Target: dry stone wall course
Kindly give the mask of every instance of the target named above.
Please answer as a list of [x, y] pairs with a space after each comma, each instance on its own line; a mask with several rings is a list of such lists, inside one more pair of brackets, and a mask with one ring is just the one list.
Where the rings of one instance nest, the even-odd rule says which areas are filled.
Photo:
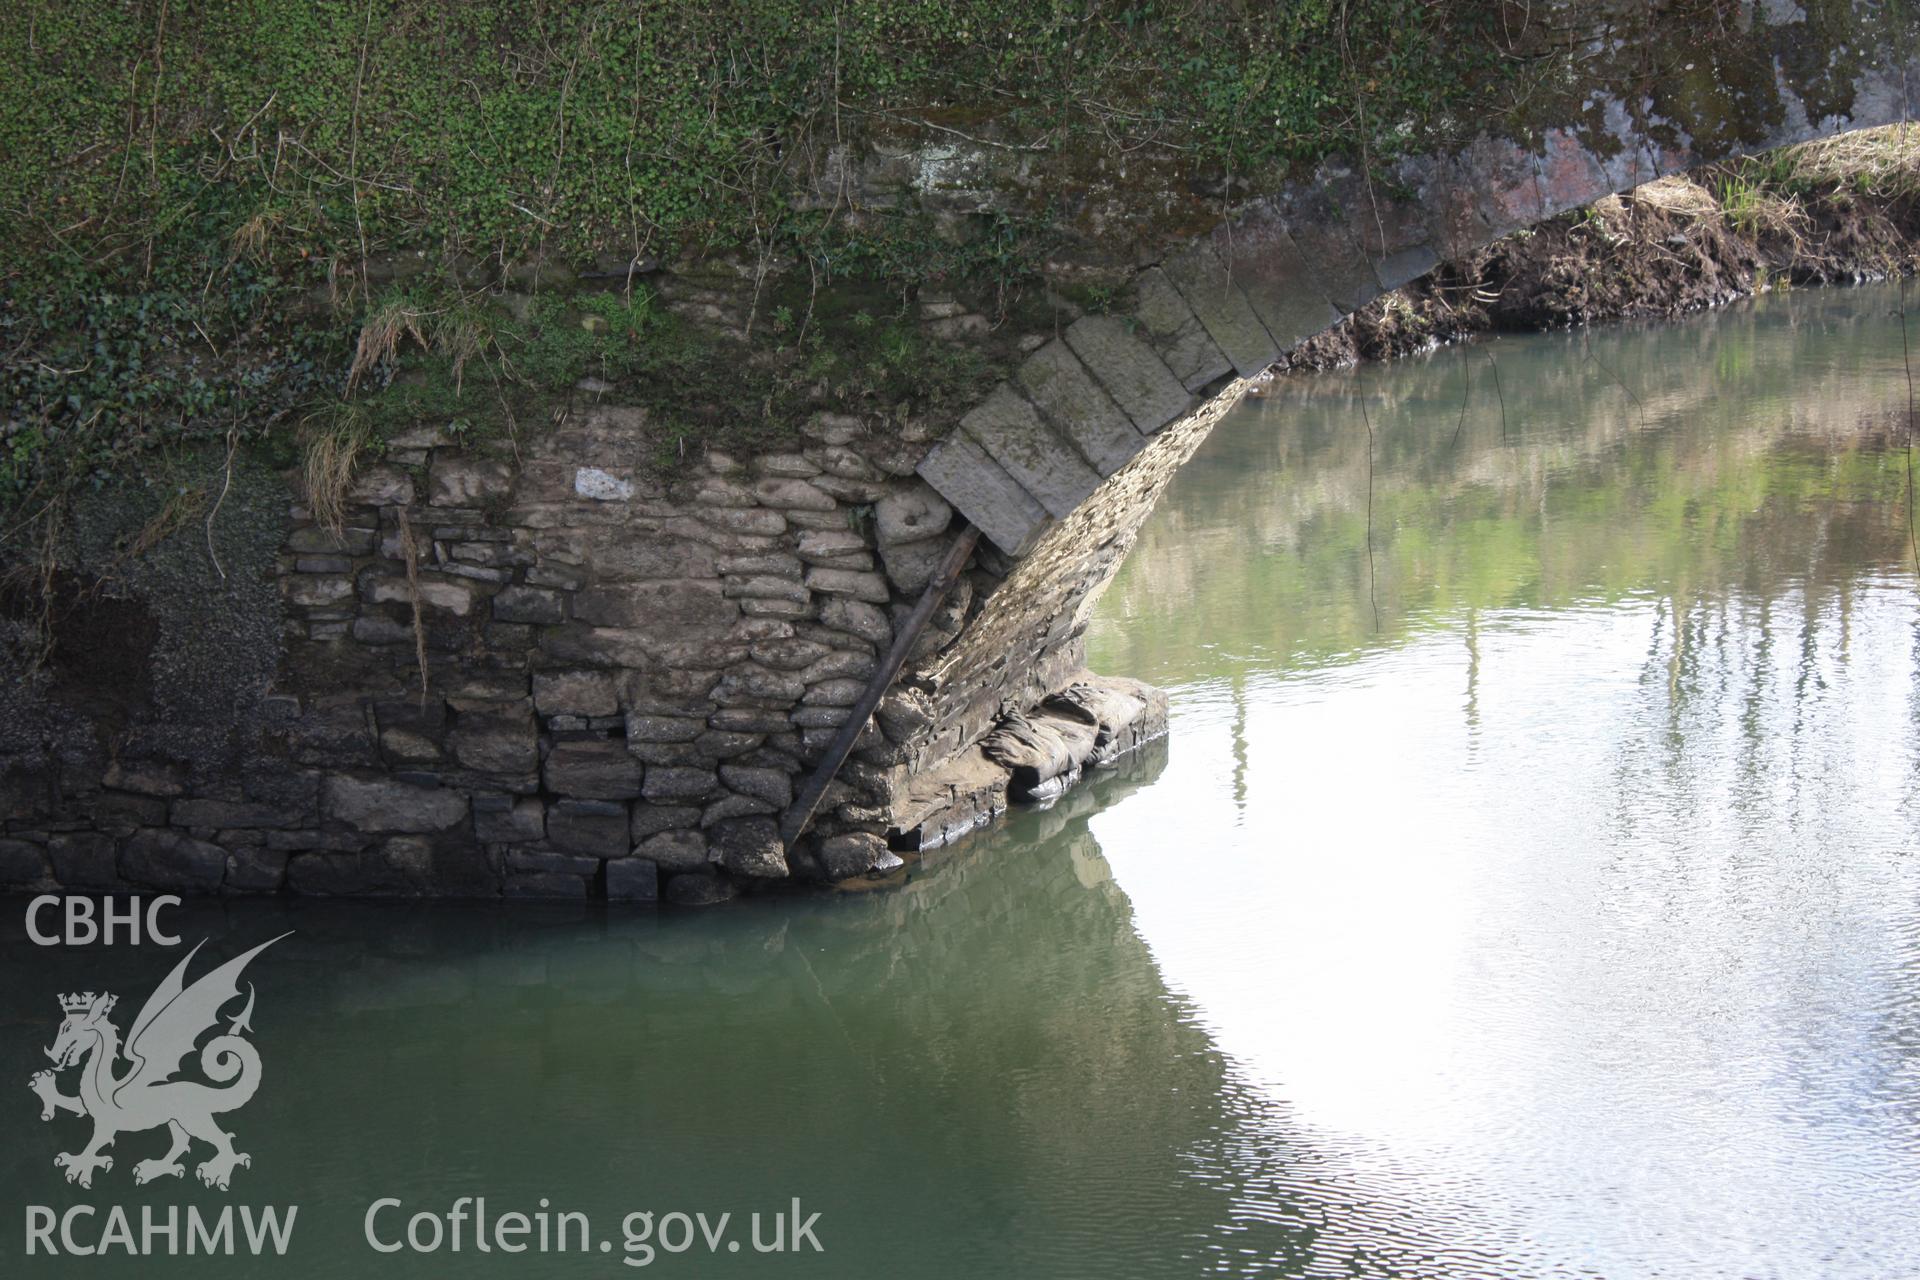
[[[1113, 309], [1053, 303], [1052, 323], [1003, 345], [1022, 354], [971, 410], [935, 422], [891, 412], [821, 411], [778, 446], [711, 449], [665, 474], [654, 464], [673, 442], [609, 383], [587, 378], [546, 423], [496, 447], [462, 444], [446, 424], [424, 423], [391, 436], [385, 457], [359, 469], [337, 528], [319, 523], [280, 478], [241, 485], [228, 511], [248, 540], [219, 575], [100, 593], [123, 613], [99, 643], [135, 650], [115, 680], [92, 679], [89, 706], [64, 702], [46, 673], [21, 672], [0, 693], [0, 889], [163, 888], [225, 893], [434, 894], [713, 903], [744, 885], [881, 867], [886, 837], [937, 842], [1006, 804], [1012, 767], [1030, 791], [1101, 763], [1164, 726], [1164, 699], [1084, 673], [1086, 619], [1162, 489], [1255, 372], [1387, 289], [1549, 215], [1706, 161], [1907, 117], [1920, 99], [1909, 54], [1876, 50], [1858, 66], [1837, 62], [1847, 114], [1808, 107], [1778, 68], [1778, 110], [1740, 121], [1671, 121], [1597, 92], [1574, 127], [1535, 129], [1524, 142], [1483, 135], [1448, 155], [1401, 157], [1383, 173], [1329, 162], [1175, 244], [1144, 244], [1123, 217], [1141, 193], [1109, 183], [1081, 224]], [[957, 226], [1038, 177], [1030, 156], [950, 142], [942, 182], [928, 187], [911, 151], [830, 152], [820, 199], [889, 209], [914, 203]], [[776, 820], [857, 701], [916, 599], [966, 523], [985, 535], [826, 795], [810, 846], [782, 849]], [[696, 323], [741, 335], [754, 308], [754, 280], [722, 270], [663, 283], [667, 308]], [[995, 322], [960, 299], [926, 290], [906, 304], [923, 332], [945, 342], [988, 342]], [[194, 640], [194, 629], [232, 631], [231, 645]]]
[[[407, 433], [411, 466], [380, 464], [361, 472], [340, 529], [325, 528], [295, 501], [276, 538], [283, 655], [272, 695], [279, 721], [245, 746], [263, 761], [248, 784], [208, 786], [192, 760], [172, 757], [164, 743], [117, 742], [74, 802], [11, 795], [0, 855], [0, 888], [166, 888], [225, 893], [456, 894], [656, 900], [683, 874], [781, 880], [792, 872], [772, 826], [893, 640], [894, 621], [927, 584], [927, 555], [945, 550], [953, 509], [912, 472], [925, 444], [902, 466], [898, 439], [859, 417], [823, 413], [791, 447], [754, 456], [718, 451], [665, 480], [644, 465], [653, 440], [640, 411], [605, 402], [580, 408], [514, 456], [459, 446], [439, 432]], [[891, 774], [837, 784], [818, 834], [883, 832]], [[862, 749], [895, 755], [902, 747], [873, 727]], [[676, 896], [707, 901], [718, 892], [704, 883]]]

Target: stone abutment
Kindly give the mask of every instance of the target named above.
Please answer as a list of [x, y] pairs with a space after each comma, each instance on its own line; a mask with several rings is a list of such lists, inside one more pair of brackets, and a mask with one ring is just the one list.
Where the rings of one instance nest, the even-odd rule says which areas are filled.
[[[1698, 164], [1911, 117], [1920, 97], [1911, 50], [1837, 50], [1816, 65], [1793, 48], [1796, 19], [1772, 16], [1773, 84], [1646, 101], [1596, 90], [1566, 122], [1369, 170], [1331, 166], [1200, 220], [1158, 218], [1153, 243], [1127, 243], [1098, 308], [1055, 298], [1045, 326], [992, 338], [1012, 353], [996, 386], [947, 422], [821, 408], [779, 446], [677, 452], [679, 438], [609, 384], [588, 378], [541, 423], [485, 443], [437, 421], [398, 434], [354, 477], [337, 524], [317, 518], [294, 472], [209, 456], [185, 482], [220, 494], [215, 519], [168, 524], [163, 494], [108, 489], [80, 503], [54, 568], [17, 554], [0, 606], [11, 662], [0, 700], [0, 888], [718, 900], [746, 887], [857, 877], [966, 830], [1021, 797], [1044, 799], [1165, 729], [1165, 696], [1130, 680], [1084, 670], [1086, 621], [1167, 483], [1247, 385], [1280, 356], [1386, 291], [1540, 220]], [[985, 536], [839, 772], [806, 837], [789, 849], [777, 827], [955, 539], [971, 524]], [[669, 306], [735, 327], [752, 279], [658, 284]], [[910, 157], [885, 154], [849, 179], [869, 199], [945, 200]], [[913, 322], [944, 342], [982, 341], [994, 319], [964, 297], [916, 298]], [[1035, 175], [986, 149], [943, 163], [981, 208]]]

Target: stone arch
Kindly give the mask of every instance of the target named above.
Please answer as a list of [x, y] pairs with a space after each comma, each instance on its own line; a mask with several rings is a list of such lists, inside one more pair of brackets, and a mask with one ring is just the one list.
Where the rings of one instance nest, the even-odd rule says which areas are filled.
[[[1139, 266], [1109, 313], [1083, 316], [1035, 350], [919, 462], [918, 475], [990, 539], [1000, 584], [980, 600], [957, 640], [907, 677], [921, 697], [924, 725], [894, 792], [894, 835], [906, 843], [938, 838], [996, 803], [978, 793], [989, 775], [980, 744], [1001, 761], [1031, 749], [1024, 717], [1062, 688], [1084, 678], [1082, 637], [1086, 622], [1168, 481], [1255, 377], [1292, 349], [1389, 291], [1524, 228], [1659, 178], [1717, 162], [1913, 118], [1920, 101], [1920, 65], [1905, 49], [1884, 49], [1879, 64], [1855, 67], [1838, 95], [1827, 81], [1797, 82], [1776, 53], [1773, 84], [1764, 104], [1733, 94], [1688, 120], [1653, 119], [1647, 107], [1596, 93], [1578, 121], [1538, 130], [1528, 142], [1486, 133], [1454, 152], [1405, 158], [1378, 179], [1334, 163], [1246, 204], [1231, 217]], [[1007, 750], [996, 751], [992, 734], [1018, 728]], [[1151, 692], [1122, 681], [1122, 690], [1152, 700]], [[1751, 113], [1731, 128], [1724, 113]]]

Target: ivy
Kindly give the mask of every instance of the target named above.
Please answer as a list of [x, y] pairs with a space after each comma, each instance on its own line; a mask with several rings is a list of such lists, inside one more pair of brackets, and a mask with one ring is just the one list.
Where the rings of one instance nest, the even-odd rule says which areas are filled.
[[[702, 0], [466, 0], [133, 0], [109, 5], [20, 0], [0, 34], [0, 231], [6, 232], [0, 307], [0, 501], [42, 480], [97, 481], [156, 445], [275, 431], [297, 404], [340, 394], [357, 331], [388, 299], [366, 265], [409, 254], [422, 268], [413, 309], [436, 317], [470, 306], [465, 274], [474, 262], [620, 262], [693, 250], [747, 252], [805, 264], [811, 281], [872, 282], [885, 294], [967, 281], [1005, 299], [1040, 269], [1053, 245], [1051, 216], [985, 215], [962, 230], [878, 211], [859, 220], [795, 210], [794, 191], [818, 178], [832, 139], [885, 128], [995, 129], [1054, 155], [1147, 147], [1202, 175], [1287, 169], [1340, 151], [1382, 160], [1513, 77], [1492, 77], [1498, 5], [1482, 0], [1297, 0], [1260, 5], [1089, 0]], [[654, 317], [629, 324], [617, 350], [544, 304], [531, 316], [480, 323], [528, 385], [560, 385], [565, 371], [611, 361], [643, 375], [651, 363], [692, 360], [687, 342]], [[822, 328], [797, 322], [788, 336], [819, 341]], [[851, 333], [841, 366], [863, 365]]]

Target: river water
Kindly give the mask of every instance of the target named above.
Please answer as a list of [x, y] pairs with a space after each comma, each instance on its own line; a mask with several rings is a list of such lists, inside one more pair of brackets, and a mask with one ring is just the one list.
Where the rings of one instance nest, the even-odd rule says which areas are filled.
[[[1024, 812], [874, 890], [663, 913], [444, 905], [200, 904], [169, 920], [222, 957], [292, 929], [249, 968], [264, 1077], [256, 1099], [221, 1120], [252, 1158], [225, 1194], [187, 1178], [135, 1187], [131, 1167], [165, 1148], [160, 1132], [123, 1135], [89, 1192], [63, 1182], [51, 1159], [85, 1140], [77, 1117], [42, 1123], [26, 1077], [45, 1065], [66, 990], [115, 990], [123, 1031], [178, 949], [32, 949], [11, 924], [0, 947], [0, 1134], [0, 1273], [33, 1275], [1102, 1277], [1255, 1276], [1912, 1277], [1920, 1266], [1920, 625], [1906, 484], [1906, 381], [1892, 288], [1783, 294], [1671, 326], [1501, 340], [1289, 384], [1236, 410], [1177, 479], [1098, 615], [1093, 665], [1159, 682], [1173, 693], [1173, 734], [1045, 812]], [[36, 1206], [57, 1217], [80, 1204], [75, 1244], [99, 1244], [110, 1206], [147, 1207], [300, 1206], [285, 1259], [24, 1256]], [[391, 1244], [469, 1195], [500, 1214], [576, 1211], [590, 1220], [586, 1252], [475, 1253], [470, 1215], [460, 1252], [377, 1251]], [[798, 1252], [759, 1253], [773, 1221], [819, 1214]], [[674, 1210], [729, 1223], [683, 1250]]]

